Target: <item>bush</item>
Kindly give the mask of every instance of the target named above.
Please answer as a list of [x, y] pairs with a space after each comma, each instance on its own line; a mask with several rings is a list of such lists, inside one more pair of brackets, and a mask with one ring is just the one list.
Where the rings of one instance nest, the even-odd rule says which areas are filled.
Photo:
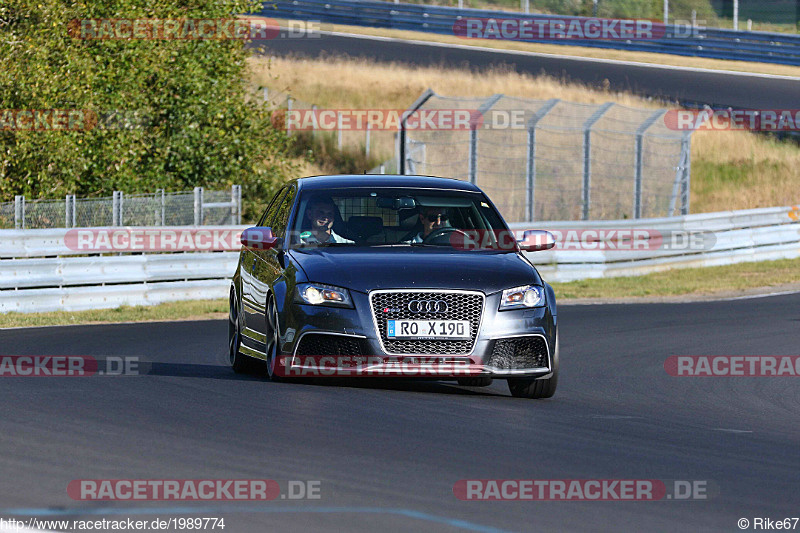
[[246, 97], [246, 57], [248, 53], [242, 40], [81, 40], [76, 19], [232, 19], [231, 13], [243, 13], [257, 7], [245, 1], [196, 0], [187, 3], [170, 0], [115, 0], [87, 3], [59, 0], [8, 0], [0, 6], [0, 57], [4, 58], [0, 75], [0, 115], [5, 110], [92, 110], [100, 122], [89, 131], [21, 131], [8, 128], [9, 113], [0, 116], [0, 201], [11, 200], [16, 193], [35, 198], [76, 194], [80, 196], [104, 196], [116, 189], [131, 193], [158, 189], [183, 190], [198, 186], [224, 189], [235, 183], [242, 184], [244, 197], [261, 204], [284, 178], [287, 168], [286, 152], [290, 143], [284, 133], [270, 126], [270, 114]]

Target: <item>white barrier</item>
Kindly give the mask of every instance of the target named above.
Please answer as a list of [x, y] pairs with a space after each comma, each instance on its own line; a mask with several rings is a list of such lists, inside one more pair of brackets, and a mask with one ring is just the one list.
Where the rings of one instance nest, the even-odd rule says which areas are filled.
[[[66, 244], [66, 229], [47, 229], [43, 230], [0, 230], [0, 259], [0, 269], [0, 312], [33, 312], [111, 308], [121, 305], [146, 305], [181, 300], [225, 297], [238, 260], [237, 251], [174, 253], [86, 255], [85, 251], [76, 250]], [[575, 249], [557, 249], [527, 254], [546, 280], [556, 282], [615, 276], [634, 276], [676, 268], [726, 265], [735, 263], [800, 257], [800, 208], [786, 207], [691, 215], [673, 218], [586, 222], [578, 221], [549, 222], [511, 225], [513, 230], [546, 229], [564, 233], [574, 229], [583, 237], [592, 235], [591, 240], [583, 239]], [[590, 242], [598, 239], [600, 230], [649, 230], [654, 235], [699, 232], [695, 247], [669, 248], [655, 245], [633, 250], [589, 249], [593, 245], [603, 249], [608, 243]], [[237, 226], [230, 229], [239, 232], [245, 227]]]

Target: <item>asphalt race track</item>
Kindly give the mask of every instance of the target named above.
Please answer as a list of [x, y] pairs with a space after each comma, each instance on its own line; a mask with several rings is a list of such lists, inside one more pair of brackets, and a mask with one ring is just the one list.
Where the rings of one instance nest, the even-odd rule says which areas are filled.
[[[662, 98], [683, 103], [704, 104], [751, 109], [793, 109], [797, 107], [800, 90], [800, 80], [782, 77], [735, 74], [716, 71], [697, 71], [591, 60], [541, 55], [529, 55], [473, 47], [463, 48], [446, 47], [432, 43], [418, 43], [389, 39], [368, 39], [356, 36], [323, 34], [317, 38], [275, 39], [258, 43], [267, 55], [291, 55], [312, 57], [338, 55], [366, 58], [377, 61], [481, 69], [501, 65], [509, 65], [519, 72], [535, 74], [544, 73], [554, 77], [601, 87], [606, 78], [612, 90]], [[409, 95], [409, 104], [419, 95]], [[472, 44], [465, 39], [466, 46]]]
[[[5, 377], [0, 388], [4, 409], [0, 418], [1, 516], [53, 518], [140, 518], [187, 516], [226, 517], [225, 533], [275, 531], [738, 531], [738, 518], [800, 516], [800, 381], [793, 377], [751, 378], [683, 378], [667, 376], [663, 364], [670, 355], [798, 355], [800, 323], [800, 294], [731, 301], [678, 304], [562, 306], [560, 314], [562, 371], [558, 393], [549, 401], [511, 399], [503, 381], [486, 388], [467, 388], [445, 383], [417, 381], [385, 384], [352, 380], [346, 385], [273, 383], [254, 375], [239, 377], [226, 367], [226, 321], [79, 326], [0, 331], [3, 355], [139, 356], [142, 375], [121, 377]], [[505, 502], [460, 501], [453, 495], [453, 484], [462, 479], [642, 479], [706, 481], [713, 494], [707, 500], [630, 502], [595, 501]], [[320, 480], [320, 500], [256, 502], [86, 502], [69, 499], [65, 487], [74, 479], [275, 479], [284, 491], [289, 480]]]

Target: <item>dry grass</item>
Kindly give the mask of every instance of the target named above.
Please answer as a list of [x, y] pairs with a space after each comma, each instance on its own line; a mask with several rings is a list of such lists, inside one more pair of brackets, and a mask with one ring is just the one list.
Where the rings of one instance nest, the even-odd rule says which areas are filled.
[[[664, 106], [663, 102], [636, 97], [629, 94], [600, 90], [543, 76], [520, 74], [502, 66], [486, 71], [461, 70], [374, 63], [363, 60], [336, 58], [324, 59], [251, 58], [252, 83], [286, 91], [306, 102], [313, 102], [323, 108], [405, 108], [429, 87], [439, 94], [464, 97], [485, 97], [498, 92], [511, 96], [538, 99], [559, 98], [573, 102], [598, 103], [610, 101], [627, 106], [653, 108]], [[692, 136], [692, 212], [704, 212], [795, 204], [800, 201], [800, 183], [796, 169], [800, 167], [800, 148], [793, 144], [774, 141], [764, 136], [738, 131], [699, 131]], [[390, 132], [379, 135], [376, 131], [373, 138], [373, 148], [389, 158], [393, 155], [393, 140]]]

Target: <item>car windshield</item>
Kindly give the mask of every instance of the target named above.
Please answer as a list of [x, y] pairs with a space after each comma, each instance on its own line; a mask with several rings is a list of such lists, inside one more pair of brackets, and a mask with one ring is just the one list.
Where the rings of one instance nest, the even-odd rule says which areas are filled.
[[348, 188], [304, 191], [301, 195], [290, 235], [290, 247], [297, 248], [327, 246], [367, 247], [378, 246], [432, 246], [462, 248], [471, 250], [491, 248], [497, 250], [498, 234], [509, 232], [501, 217], [481, 192], [392, 188]]

